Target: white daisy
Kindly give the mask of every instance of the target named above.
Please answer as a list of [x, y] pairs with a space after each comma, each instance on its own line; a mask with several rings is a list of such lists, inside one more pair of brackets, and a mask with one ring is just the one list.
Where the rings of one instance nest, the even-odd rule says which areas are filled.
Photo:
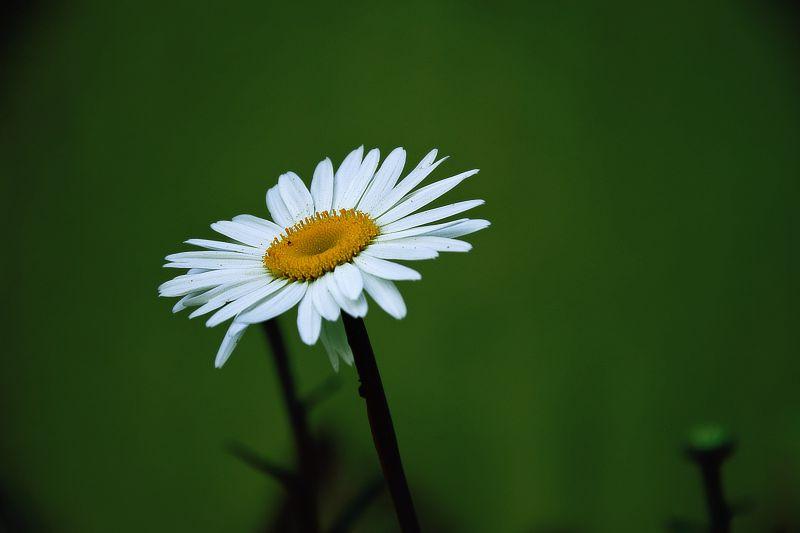
[[363, 146], [351, 152], [335, 172], [328, 157], [317, 165], [309, 190], [297, 174], [287, 171], [265, 195], [272, 221], [250, 215], [241, 215], [211, 224], [211, 228], [236, 242], [191, 239], [184, 242], [204, 249], [167, 255], [167, 268], [188, 268], [188, 272], [160, 285], [160, 296], [181, 297], [172, 312], [195, 306], [190, 318], [213, 313], [205, 324], [210, 327], [233, 319], [216, 356], [215, 366], [219, 368], [225, 363], [248, 326], [276, 317], [298, 305], [297, 324], [302, 341], [312, 346], [320, 338], [336, 370], [340, 359], [351, 365], [353, 360], [340, 317], [342, 311], [354, 317], [365, 317], [368, 307], [365, 292], [390, 315], [400, 320], [407, 313], [405, 304], [393, 281], [421, 279], [419, 272], [390, 260], [434, 259], [441, 252], [467, 252], [472, 245], [457, 238], [489, 226], [486, 220], [462, 218], [440, 222], [482, 204], [483, 200], [464, 201], [418, 212], [479, 170], [468, 171], [414, 190], [446, 158], [436, 160], [437, 150], [431, 150], [407, 176], [399, 181], [407, 155], [401, 147], [393, 150], [378, 168], [380, 155], [376, 148], [364, 155]]

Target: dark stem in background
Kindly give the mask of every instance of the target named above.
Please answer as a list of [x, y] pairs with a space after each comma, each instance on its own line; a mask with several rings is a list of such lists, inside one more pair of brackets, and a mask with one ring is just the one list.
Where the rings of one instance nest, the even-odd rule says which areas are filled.
[[699, 464], [703, 482], [706, 501], [710, 522], [710, 531], [713, 533], [728, 533], [730, 530], [731, 514], [725, 501], [721, 479], [721, 461], [708, 461]]
[[722, 439], [712, 445], [696, 446], [690, 446], [687, 451], [687, 455], [698, 467], [701, 474], [704, 490], [707, 509], [709, 517], [709, 532], [714, 533], [729, 533], [731, 529], [732, 511], [725, 499], [722, 482], [721, 469], [723, 463], [733, 453], [735, 446], [732, 440]]
[[291, 426], [297, 459], [297, 474], [293, 492], [296, 503], [298, 524], [303, 533], [316, 533], [320, 532], [317, 501], [315, 447], [309, 431], [305, 407], [298, 395], [292, 374], [283, 337], [275, 319], [263, 322], [263, 327], [269, 342]]
[[419, 532], [420, 528], [403, 468], [393, 424], [376, 361], [363, 320], [342, 313], [345, 330], [349, 344], [353, 352], [355, 364], [361, 384], [358, 391], [366, 402], [367, 412], [375, 447], [380, 460], [381, 467], [393, 501], [401, 529], [404, 533]]
[[367, 482], [364, 486], [343, 509], [338, 517], [333, 523], [327, 533], [346, 533], [351, 531], [356, 522], [364, 513], [373, 501], [383, 492], [385, 485], [384, 480], [379, 476], [374, 479]]

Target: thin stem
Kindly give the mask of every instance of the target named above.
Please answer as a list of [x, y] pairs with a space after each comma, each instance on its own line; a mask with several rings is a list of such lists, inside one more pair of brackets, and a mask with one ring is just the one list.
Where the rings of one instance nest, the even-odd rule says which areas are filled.
[[710, 531], [713, 533], [730, 533], [731, 513], [725, 500], [721, 478], [721, 460], [705, 460], [699, 463], [704, 489], [706, 501], [710, 522]]
[[392, 420], [376, 361], [363, 320], [341, 313], [348, 341], [353, 352], [355, 364], [361, 384], [358, 391], [366, 402], [367, 412], [375, 447], [380, 460], [382, 470], [393, 501], [401, 529], [405, 533], [419, 533], [420, 528], [403, 468]]
[[281, 483], [286, 489], [291, 490], [296, 482], [296, 476], [294, 472], [272, 461], [268, 458], [260, 456], [240, 442], [231, 442], [228, 447], [229, 451], [247, 465], [273, 478]]
[[701, 474], [709, 520], [709, 532], [714, 533], [727, 533], [731, 532], [732, 511], [725, 498], [722, 480], [722, 465], [731, 455], [735, 448], [735, 444], [730, 438], [718, 438], [719, 442], [715, 442], [711, 444], [690, 446], [687, 451], [688, 456], [698, 467]]
[[263, 327], [270, 345], [292, 431], [297, 459], [297, 482], [295, 488], [295, 496], [299, 526], [304, 533], [316, 533], [320, 532], [315, 478], [316, 474], [315, 447], [308, 426], [306, 409], [296, 390], [283, 337], [277, 322], [273, 319], [263, 323]]
[[384, 481], [379, 475], [376, 478], [369, 481], [353, 498], [344, 508], [337, 519], [333, 523], [327, 533], [345, 533], [351, 530], [355, 524], [361, 517], [373, 501], [383, 492], [385, 485]]

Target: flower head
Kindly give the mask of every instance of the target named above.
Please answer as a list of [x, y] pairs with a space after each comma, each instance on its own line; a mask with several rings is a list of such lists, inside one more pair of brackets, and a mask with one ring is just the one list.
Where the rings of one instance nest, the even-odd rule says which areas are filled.
[[297, 323], [301, 339], [310, 346], [321, 340], [336, 370], [340, 359], [352, 365], [352, 356], [340, 318], [342, 310], [354, 317], [366, 316], [368, 306], [365, 292], [392, 317], [403, 318], [407, 308], [393, 281], [421, 279], [419, 272], [393, 261], [431, 259], [443, 251], [466, 252], [472, 245], [457, 238], [489, 226], [486, 220], [462, 218], [442, 221], [484, 203], [478, 199], [419, 211], [479, 170], [468, 171], [423, 187], [416, 188], [445, 158], [436, 160], [437, 150], [430, 151], [412, 171], [399, 180], [407, 156], [401, 147], [392, 151], [379, 167], [379, 152], [376, 148], [365, 154], [362, 146], [349, 154], [335, 172], [329, 158], [317, 164], [309, 189], [293, 171], [281, 175], [277, 184], [267, 191], [266, 202], [272, 221], [250, 215], [239, 215], [210, 227], [234, 242], [196, 239], [185, 242], [203, 249], [167, 255], [167, 268], [188, 268], [188, 272], [160, 285], [160, 296], [181, 297], [172, 311], [195, 307], [189, 318], [213, 313], [206, 323], [209, 328], [233, 319], [218, 351], [215, 366], [222, 367], [249, 325], [269, 320], [298, 306]]

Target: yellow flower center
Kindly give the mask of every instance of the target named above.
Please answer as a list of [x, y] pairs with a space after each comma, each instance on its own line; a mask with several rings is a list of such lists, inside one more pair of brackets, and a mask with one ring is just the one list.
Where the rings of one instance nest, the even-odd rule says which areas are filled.
[[334, 270], [336, 266], [348, 262], [363, 250], [380, 232], [378, 227], [367, 214], [353, 209], [341, 209], [338, 213], [333, 211], [325, 211], [317, 213], [288, 228], [279, 236], [275, 238], [263, 256], [263, 264], [274, 276], [296, 280], [314, 280]]

